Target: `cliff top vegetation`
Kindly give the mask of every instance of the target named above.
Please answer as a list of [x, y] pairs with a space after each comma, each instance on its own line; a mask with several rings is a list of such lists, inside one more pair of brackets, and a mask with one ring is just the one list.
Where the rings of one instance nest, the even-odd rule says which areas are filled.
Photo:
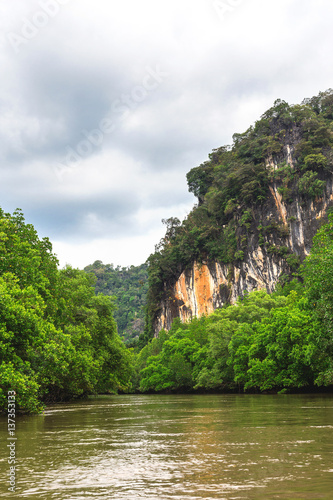
[[[296, 105], [291, 105], [279, 99], [246, 132], [233, 134], [233, 145], [214, 149], [206, 162], [192, 169], [187, 175], [189, 191], [197, 197], [198, 202], [184, 221], [174, 218], [166, 219], [166, 233], [148, 260], [149, 284], [146, 332], [140, 339], [143, 346], [153, 334], [153, 323], [166, 289], [173, 285], [183, 271], [194, 262], [215, 261], [230, 265], [245, 258], [247, 241], [246, 231], [250, 226], [257, 208], [266, 205], [269, 195], [269, 187], [274, 184], [286, 204], [291, 203], [296, 196], [304, 200], [313, 200], [322, 195], [327, 179], [333, 173], [333, 91], [331, 89]], [[297, 256], [291, 255], [285, 247], [277, 248], [272, 244], [269, 251], [278, 252], [290, 262], [290, 272], [294, 272], [299, 263]], [[289, 229], [275, 222], [275, 228], [269, 228], [264, 222], [258, 230], [262, 232], [274, 230], [286, 236]]]

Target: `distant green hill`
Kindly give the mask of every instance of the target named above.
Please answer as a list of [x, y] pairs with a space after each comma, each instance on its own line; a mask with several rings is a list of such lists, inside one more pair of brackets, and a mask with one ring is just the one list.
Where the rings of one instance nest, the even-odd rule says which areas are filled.
[[83, 270], [89, 273], [93, 273], [97, 278], [97, 282], [95, 288], [96, 293], [102, 293], [106, 295], [115, 296], [117, 309], [113, 314], [118, 326], [118, 332], [124, 339], [126, 343], [130, 343], [136, 340], [143, 331], [144, 327], [144, 308], [146, 304], [146, 296], [148, 288], [147, 264], [143, 264], [139, 266], [122, 267], [111, 264], [104, 264], [98, 260], [91, 265], [86, 266]]

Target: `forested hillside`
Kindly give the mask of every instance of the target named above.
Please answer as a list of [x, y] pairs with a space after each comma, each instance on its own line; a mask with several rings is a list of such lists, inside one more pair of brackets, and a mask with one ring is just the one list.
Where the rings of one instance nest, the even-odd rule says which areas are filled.
[[8, 391], [16, 391], [16, 407], [18, 411], [33, 412], [39, 411], [45, 402], [54, 402], [94, 393], [115, 392], [119, 389], [124, 390], [130, 387], [131, 367], [131, 354], [125, 347], [117, 333], [116, 323], [113, 317], [114, 305], [112, 297], [94, 294], [94, 278], [83, 271], [69, 267], [60, 270], [50, 242], [46, 237], [40, 240], [33, 226], [25, 223], [22, 212], [18, 210], [12, 214], [4, 213], [0, 208], [0, 411], [6, 409]]
[[126, 343], [130, 344], [136, 341], [143, 332], [146, 300], [146, 296], [148, 288], [148, 282], [147, 265], [125, 267], [115, 266], [111, 264], [104, 265], [101, 261], [96, 261], [83, 269], [89, 273], [93, 273], [97, 279], [95, 287], [96, 293], [102, 293], [109, 296], [113, 296], [115, 305], [114, 316], [118, 326], [118, 332], [124, 339]]
[[208, 390], [237, 391], [261, 391], [312, 390], [315, 386], [333, 388], [333, 213], [328, 223], [321, 228], [314, 239], [311, 255], [307, 257], [298, 279], [279, 287], [272, 295], [263, 290], [253, 292], [238, 300], [237, 304], [223, 307], [212, 314], [183, 324], [176, 318], [169, 332], [163, 331], [143, 348], [137, 358], [135, 386], [143, 392]]
[[232, 146], [226, 146], [213, 150], [206, 162], [191, 170], [187, 175], [189, 190], [198, 198], [198, 203], [183, 222], [175, 218], [168, 219], [166, 234], [157, 247], [156, 252], [149, 257], [148, 326], [145, 333], [146, 341], [158, 332], [163, 324], [169, 325], [172, 319], [182, 314], [187, 318], [192, 316], [201, 298], [196, 296], [196, 303], [192, 305], [185, 302], [184, 295], [193, 296], [192, 287], [180, 293], [174, 288], [183, 272], [185, 283], [191, 282], [193, 273], [197, 273], [196, 279], [200, 279], [200, 266], [206, 266], [205, 273], [215, 280], [214, 271], [222, 275], [213, 292], [218, 308], [222, 304], [259, 286], [271, 291], [279, 279], [285, 282], [289, 280], [309, 251], [313, 237], [320, 225], [327, 220], [327, 209], [332, 206], [333, 140], [333, 91], [329, 90], [298, 105], [290, 105], [280, 99], [252, 126], [243, 134], [234, 134]]

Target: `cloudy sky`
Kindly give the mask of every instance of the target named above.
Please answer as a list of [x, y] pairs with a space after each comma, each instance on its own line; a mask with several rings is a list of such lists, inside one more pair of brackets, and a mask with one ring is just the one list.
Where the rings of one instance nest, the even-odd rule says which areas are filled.
[[232, 133], [245, 131], [278, 98], [297, 103], [333, 86], [332, 50], [333, 46], [333, 1], [327, 0], [0, 0], [0, 108], [1, 206], [7, 213], [21, 207], [27, 221], [35, 226], [40, 236], [49, 236], [62, 267], [66, 263], [81, 268], [97, 260], [122, 266], [143, 264], [165, 232], [161, 219], [173, 216], [184, 218], [196, 201], [187, 190], [186, 173], [206, 160], [212, 149], [232, 142]]

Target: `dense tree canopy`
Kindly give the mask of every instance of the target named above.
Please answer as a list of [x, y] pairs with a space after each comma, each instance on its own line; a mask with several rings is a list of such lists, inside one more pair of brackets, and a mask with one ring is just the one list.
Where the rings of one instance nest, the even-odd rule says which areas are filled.
[[270, 295], [263, 291], [249, 293], [245, 300], [239, 300], [236, 305], [218, 310], [209, 316], [194, 320], [186, 324], [180, 324], [176, 319], [170, 332], [163, 332], [158, 339], [151, 340], [138, 356], [136, 386], [143, 392], [162, 391], [166, 390], [177, 391], [208, 390], [257, 391], [296, 389], [333, 384], [331, 367], [333, 359], [332, 353], [326, 344], [323, 352], [323, 337], [327, 343], [323, 324], [311, 308], [306, 293], [292, 291], [286, 296], [276, 294]]
[[318, 380], [323, 383], [329, 383], [333, 384], [333, 213], [329, 217], [329, 223], [320, 229], [314, 239], [311, 253], [305, 263], [303, 273], [309, 302], [314, 314], [323, 326], [318, 332], [320, 347], [318, 350], [318, 361], [323, 367], [320, 373]]
[[114, 305], [111, 297], [94, 294], [94, 279], [85, 272], [69, 267], [59, 271], [57, 267], [57, 260], [48, 239], [40, 240], [33, 226], [25, 223], [22, 213], [18, 210], [12, 215], [0, 211], [0, 410], [5, 408], [9, 389], [15, 391], [19, 411], [39, 411], [43, 402], [58, 401], [91, 393], [124, 390], [130, 386], [131, 370], [131, 352], [127, 350], [117, 334], [117, 327], [113, 317]]

